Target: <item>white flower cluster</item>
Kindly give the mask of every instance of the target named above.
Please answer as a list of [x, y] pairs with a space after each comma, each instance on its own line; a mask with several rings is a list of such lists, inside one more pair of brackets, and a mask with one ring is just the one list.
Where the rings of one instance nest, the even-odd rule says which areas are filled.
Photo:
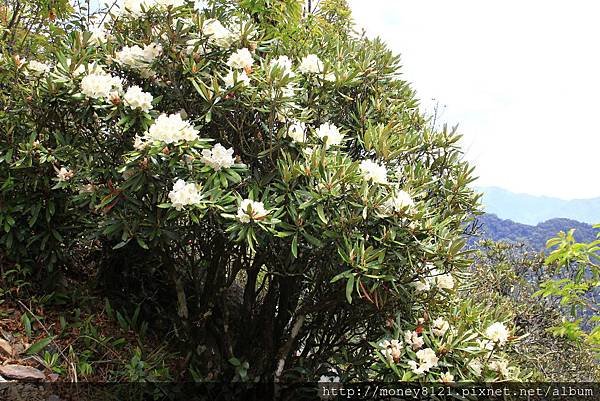
[[416, 352], [416, 355], [419, 361], [418, 363], [415, 361], [409, 361], [408, 364], [413, 372], [413, 373], [418, 374], [422, 374], [429, 371], [432, 368], [437, 366], [439, 359], [431, 348], [426, 348]]
[[344, 136], [334, 124], [327, 123], [323, 123], [316, 129], [316, 133], [319, 138], [324, 142], [326, 149], [333, 145], [338, 145], [342, 143]]
[[396, 189], [393, 196], [386, 201], [383, 205], [383, 211], [387, 213], [400, 212], [412, 208], [415, 204], [410, 194], [400, 189]]
[[169, 115], [165, 114], [161, 114], [155, 121], [142, 138], [140, 138], [138, 143], [133, 145], [138, 149], [144, 147], [145, 145], [144, 141], [159, 141], [168, 144], [183, 141], [193, 141], [198, 139], [198, 131], [193, 128], [188, 122], [183, 120], [180, 114], [173, 114]]
[[50, 72], [51, 68], [51, 66], [45, 63], [37, 61], [38, 60], [32, 60], [27, 63], [26, 67], [28, 72], [37, 77], [44, 75]]
[[407, 344], [411, 345], [411, 346], [413, 350], [417, 350], [421, 348], [424, 344], [424, 341], [422, 337], [415, 331], [406, 330], [404, 334], [404, 339]]
[[479, 358], [475, 358], [470, 361], [467, 365], [473, 372], [477, 377], [481, 376], [482, 372], [482, 367], [483, 367], [480, 359]]
[[254, 62], [253, 56], [247, 48], [242, 48], [231, 54], [227, 62], [227, 65], [233, 68], [240, 69], [250, 70]]
[[195, 0], [194, 4], [194, 8], [195, 12], [199, 13], [203, 11], [208, 8], [208, 2], [205, 0]]
[[360, 170], [363, 176], [366, 181], [372, 181], [379, 184], [387, 184], [387, 171], [386, 167], [375, 162], [371, 160], [363, 160], [360, 164]]
[[499, 359], [501, 360], [494, 360], [489, 362], [488, 365], [489, 369], [498, 373], [504, 378], [508, 378], [510, 373], [508, 367], [508, 363], [509, 362], [504, 359]]
[[250, 84], [250, 78], [245, 71], [238, 71], [230, 70], [228, 74], [223, 78], [226, 88], [230, 88], [234, 86], [238, 83], [243, 83], [241, 84], [245, 86]]
[[323, 63], [317, 55], [313, 54], [309, 54], [302, 59], [299, 68], [298, 68], [301, 73], [320, 73], [324, 71], [324, 67]]
[[288, 128], [287, 134], [292, 140], [296, 142], [303, 143], [306, 141], [306, 123], [298, 121], [294, 121]]
[[485, 332], [486, 337], [492, 342], [500, 346], [504, 345], [508, 340], [509, 333], [508, 330], [504, 324], [500, 322], [495, 322], [488, 327]]
[[234, 149], [232, 148], [227, 149], [222, 145], [218, 143], [211, 149], [206, 149], [202, 150], [202, 156], [201, 160], [206, 164], [213, 168], [215, 171], [219, 171], [224, 168], [229, 168], [235, 164], [235, 159], [233, 156]]
[[101, 68], [97, 67], [87, 75], [82, 78], [80, 85], [82, 93], [89, 98], [110, 100], [113, 97], [118, 95], [122, 90], [122, 82], [120, 78], [111, 75], [103, 71]]
[[378, 344], [382, 350], [382, 353], [389, 363], [398, 362], [401, 356], [402, 344], [399, 340], [394, 339], [392, 340], [384, 340]]
[[442, 274], [435, 268], [433, 264], [429, 263], [428, 262], [427, 266], [430, 275], [423, 280], [419, 280], [413, 283], [414, 287], [417, 292], [429, 291], [433, 286], [439, 289], [453, 289], [455, 285], [453, 276], [449, 273]]
[[201, 193], [198, 185], [194, 183], [186, 183], [183, 179], [178, 179], [175, 183], [172, 190], [169, 192], [168, 196], [173, 206], [176, 210], [181, 211], [185, 206], [194, 205], [200, 203], [203, 197]]
[[296, 75], [292, 70], [293, 65], [292, 62], [288, 56], [282, 55], [272, 60], [269, 64], [270, 69], [278, 68], [278, 69], [282, 70], [284, 76], [288, 76], [288, 77], [292, 78]]
[[74, 173], [70, 170], [66, 169], [65, 167], [61, 167], [60, 170], [57, 171], [57, 177], [58, 181], [62, 182], [70, 180], [74, 175]]
[[439, 317], [432, 322], [432, 331], [434, 335], [439, 336], [443, 336], [447, 331], [450, 327], [449, 322], [440, 317]]
[[238, 209], [236, 217], [239, 222], [244, 223], [248, 223], [252, 221], [259, 221], [264, 219], [270, 211], [267, 211], [264, 207], [264, 203], [255, 201], [248, 199], [243, 199]]
[[443, 383], [450, 383], [454, 382], [454, 375], [453, 375], [449, 372], [444, 372], [440, 377], [439, 381]]
[[318, 381], [320, 383], [339, 383], [340, 381], [340, 380], [339, 376], [327, 375], [321, 375]]
[[235, 41], [239, 40], [239, 34], [223, 26], [219, 20], [213, 19], [208, 19], [203, 23], [202, 30], [203, 34], [208, 37], [208, 41], [213, 44], [222, 48], [226, 48], [231, 46]]
[[130, 46], [126, 46], [116, 53], [115, 58], [119, 64], [140, 72], [142, 76], [147, 77], [154, 75], [154, 73], [150, 68], [150, 66], [154, 61], [158, 57], [162, 54], [162, 46], [159, 44], [154, 43], [146, 45], [143, 49], [139, 45]]
[[145, 92], [138, 86], [131, 86], [126, 92], [124, 96], [124, 103], [128, 106], [133, 109], [138, 109], [144, 112], [147, 112], [153, 108], [152, 104], [153, 98], [152, 94]]

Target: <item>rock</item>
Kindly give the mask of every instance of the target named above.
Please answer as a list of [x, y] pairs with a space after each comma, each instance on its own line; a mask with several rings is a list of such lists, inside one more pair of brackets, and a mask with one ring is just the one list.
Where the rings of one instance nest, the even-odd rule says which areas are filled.
[[1, 350], [7, 354], [7, 355], [12, 357], [13, 355], [13, 349], [9, 342], [2, 338], [0, 338], [0, 350]]
[[11, 379], [25, 381], [34, 381], [43, 380], [46, 378], [44, 373], [39, 370], [32, 367], [19, 365], [5, 365], [0, 367], [0, 375], [7, 379]]

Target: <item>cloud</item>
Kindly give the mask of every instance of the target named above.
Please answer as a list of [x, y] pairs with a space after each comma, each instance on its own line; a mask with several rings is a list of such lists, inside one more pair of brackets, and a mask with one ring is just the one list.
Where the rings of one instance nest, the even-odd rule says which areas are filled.
[[452, 125], [459, 123], [459, 130], [464, 136], [463, 146], [467, 151], [467, 158], [475, 163], [480, 185], [498, 185], [514, 191], [570, 198], [600, 196], [600, 185], [596, 184], [597, 155], [600, 151], [600, 133], [596, 123], [600, 85], [600, 54], [596, 51], [600, 28], [595, 19], [600, 10], [600, 4], [590, 1], [567, 2], [538, 0], [490, 2], [458, 0], [378, 1], [349, 0], [358, 27], [364, 27], [369, 35], [382, 37], [394, 51], [401, 54], [404, 76], [417, 91], [425, 110], [432, 110], [434, 98], [445, 106], [441, 119]]

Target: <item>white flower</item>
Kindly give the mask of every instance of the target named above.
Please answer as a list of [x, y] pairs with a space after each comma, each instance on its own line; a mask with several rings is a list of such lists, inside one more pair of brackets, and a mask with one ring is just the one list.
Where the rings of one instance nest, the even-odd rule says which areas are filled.
[[425, 280], [425, 281], [418, 280], [418, 281], [412, 283], [412, 284], [414, 287], [416, 292], [422, 292], [429, 291], [431, 288], [429, 280]]
[[509, 376], [508, 363], [506, 360], [502, 359], [501, 360], [493, 361], [489, 362], [488, 366], [490, 370], [498, 372], [501, 376], [505, 378]]
[[138, 86], [131, 86], [127, 91], [124, 96], [124, 103], [128, 106], [133, 109], [139, 109], [147, 113], [153, 107], [152, 104], [153, 96], [149, 93], [141, 91], [143, 90]]
[[226, 88], [231, 88], [236, 84], [240, 82], [244, 85], [250, 85], [250, 78], [245, 71], [237, 72], [239, 71], [230, 70], [228, 74], [223, 78]]
[[33, 74], [31, 75], [37, 76], [41, 76], [46, 74], [51, 71], [51, 66], [45, 63], [34, 60], [32, 60], [27, 63], [27, 70]]
[[303, 73], [318, 73], [322, 72], [324, 67], [322, 62], [317, 55], [310, 54], [302, 59], [299, 67], [299, 71]]
[[411, 196], [406, 192], [402, 190], [397, 189], [392, 197], [384, 203], [383, 208], [386, 212], [399, 212], [405, 209], [411, 208], [414, 206], [414, 202]]
[[57, 175], [58, 181], [62, 182], [70, 180], [74, 175], [74, 173], [70, 170], [66, 169], [65, 167], [61, 167], [59, 171], [58, 169]]
[[198, 185], [194, 183], [186, 183], [183, 179], [178, 179], [174, 185], [168, 196], [173, 206], [178, 211], [182, 210], [185, 206], [199, 204], [204, 196], [200, 192]]
[[116, 53], [115, 57], [118, 63], [122, 65], [141, 72], [147, 77], [153, 75], [152, 71], [150, 70], [150, 66], [154, 61], [162, 52], [162, 47], [160, 44], [152, 43], [141, 48], [139, 45], [130, 46], [126, 46]]
[[379, 343], [379, 347], [382, 348], [382, 354], [385, 356], [389, 363], [396, 362], [400, 359], [402, 347], [402, 343], [396, 339], [390, 340], [384, 340]]
[[439, 381], [443, 383], [450, 383], [454, 382], [454, 375], [453, 375], [449, 372], [444, 372], [440, 377]]
[[455, 284], [453, 277], [450, 273], [441, 274], [441, 272], [437, 269], [433, 263], [427, 263], [426, 267], [429, 271], [429, 276], [425, 278], [425, 283], [422, 284], [422, 288], [427, 291], [433, 286], [440, 289], [453, 289]]
[[251, 68], [254, 62], [253, 56], [247, 48], [240, 48], [230, 56], [227, 62], [227, 65], [233, 68], [242, 69], [242, 68], [247, 70]]
[[335, 82], [336, 80], [336, 76], [334, 72], [330, 72], [326, 74], [325, 74], [323, 78], [326, 81], [331, 82]]
[[425, 366], [421, 367], [416, 361], [411, 360], [407, 362], [413, 373], [417, 374], [418, 375], [423, 374], [426, 370], [425, 371]]
[[235, 164], [235, 159], [233, 156], [233, 148], [226, 149], [225, 147], [218, 143], [210, 150], [206, 149], [202, 150], [202, 156], [201, 160], [206, 164], [213, 168], [216, 172], [224, 168], [229, 168]]
[[407, 344], [411, 345], [412, 349], [415, 350], [419, 349], [424, 345], [424, 341], [422, 337], [415, 331], [405, 331], [404, 335], [404, 339]]
[[282, 70], [284, 76], [294, 77], [295, 75], [292, 70], [292, 66], [293, 66], [292, 62], [288, 56], [282, 55], [272, 60], [269, 64], [269, 68], [272, 69], [276, 67]]
[[427, 348], [417, 351], [416, 355], [419, 360], [420, 364], [427, 364], [432, 366], [430, 367], [433, 367], [437, 366], [439, 360], [436, 355], [434, 351], [430, 348]]
[[332, 145], [339, 145], [343, 139], [343, 135], [339, 131], [339, 129], [334, 125], [329, 123], [325, 123], [320, 125], [320, 126], [316, 131], [317, 136], [325, 143], [325, 148], [329, 148]]
[[206, 0], [196, 0], [194, 3], [194, 10], [198, 13], [199, 13], [208, 8], [208, 4]]
[[337, 376], [332, 376], [322, 375], [319, 379], [319, 383], [336, 383], [340, 382], [340, 378]]
[[302, 143], [306, 141], [306, 125], [304, 122], [296, 121], [288, 128], [287, 134], [293, 141], [297, 142]]
[[446, 274], [439, 275], [435, 277], [435, 283], [437, 287], [437, 288], [444, 289], [453, 289], [455, 284], [453, 277], [450, 273], [446, 273]]
[[215, 19], [209, 19], [204, 22], [202, 27], [202, 31], [204, 35], [208, 36], [209, 42], [223, 48], [231, 46], [232, 43], [238, 39], [238, 35], [232, 32], [221, 24], [221, 22]]
[[385, 184], [387, 183], [387, 170], [385, 166], [376, 163], [371, 160], [363, 160], [360, 164], [360, 169], [363, 175], [363, 178], [368, 181], [370, 180], [374, 182], [374, 183]]
[[136, 150], [142, 150], [146, 148], [148, 144], [148, 142], [143, 139], [145, 138], [138, 136], [140, 135], [136, 135], [134, 138], [134, 143], [133, 145]]
[[429, 371], [433, 367], [437, 366], [439, 360], [434, 351], [430, 348], [425, 348], [417, 351], [416, 355], [419, 360], [418, 366], [415, 361], [409, 361], [408, 363], [412, 370], [416, 374], [422, 374]]
[[477, 357], [469, 362], [467, 366], [473, 371], [476, 376], [481, 376], [482, 370], [482, 366], [481, 362]]
[[89, 31], [91, 35], [89, 39], [89, 43], [92, 45], [99, 46], [107, 42], [107, 38], [106, 31], [103, 29], [99, 27], [92, 27]]
[[172, 115], [161, 114], [144, 135], [144, 140], [157, 141], [161, 141], [168, 144], [183, 141], [192, 141], [198, 139], [198, 131], [193, 128], [190, 124], [182, 119], [180, 114], [170, 114]]
[[505, 344], [508, 339], [509, 333], [507, 329], [504, 324], [500, 322], [497, 322], [492, 324], [486, 329], [485, 333], [486, 337], [490, 339], [492, 342], [496, 343], [501, 346]]
[[438, 318], [433, 321], [432, 324], [432, 331], [434, 335], [439, 336], [443, 336], [449, 328], [450, 327], [448, 322], [439, 316]]
[[263, 202], [258, 202], [248, 199], [243, 199], [238, 209], [236, 217], [241, 223], [248, 223], [253, 220], [259, 221], [264, 219], [269, 212], [264, 207]]
[[89, 98], [110, 100], [111, 94], [117, 93], [122, 91], [122, 83], [120, 78], [111, 75], [103, 72], [94, 72], [85, 76], [81, 81], [80, 85], [82, 93]]
[[151, 43], [145, 46], [144, 45], [143, 52], [144, 60], [148, 62], [149, 63], [153, 62], [154, 60], [162, 54], [163, 50], [162, 45], [157, 43]]
[[483, 350], [488, 350], [490, 351], [494, 349], [494, 344], [493, 342], [489, 340], [477, 339], [476, 341], [478, 344], [480, 349]]

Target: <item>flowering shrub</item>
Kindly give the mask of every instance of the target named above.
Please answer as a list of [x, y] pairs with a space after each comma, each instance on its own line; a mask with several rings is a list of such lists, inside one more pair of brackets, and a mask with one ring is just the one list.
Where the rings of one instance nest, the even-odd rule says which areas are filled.
[[[371, 41], [351, 33], [345, 7], [336, 12], [329, 1], [315, 14], [302, 14], [300, 2], [286, 0], [269, 10], [262, 1], [212, 2], [125, 0], [105, 11], [87, 27], [72, 21], [63, 22], [72, 29], [56, 35], [56, 45], [43, 54], [47, 67], [25, 62], [5, 48], [0, 73], [2, 88], [1, 137], [3, 253], [15, 263], [29, 263], [43, 270], [49, 258], [67, 267], [73, 246], [99, 243], [137, 255], [125, 263], [130, 266], [153, 264], [148, 276], [168, 289], [166, 302], [178, 310], [171, 322], [179, 339], [193, 350], [194, 370], [203, 377], [226, 378], [236, 374], [230, 359], [249, 364], [248, 374], [257, 378], [319, 378], [332, 363], [344, 370], [344, 378], [391, 377], [407, 379], [469, 379], [478, 361], [484, 378], [511, 378], [517, 374], [502, 358], [505, 333], [485, 319], [476, 327], [461, 327], [451, 311], [441, 309], [456, 288], [453, 274], [469, 263], [462, 251], [464, 223], [476, 208], [476, 196], [469, 188], [472, 169], [463, 161], [455, 131], [430, 129], [411, 90], [398, 74], [399, 60], [379, 40]], [[373, 362], [372, 343], [383, 336], [385, 323], [401, 312], [404, 320], [396, 322], [393, 335], [376, 350], [380, 362]], [[436, 304], [440, 314], [432, 320], [422, 314]]]
[[432, 382], [487, 381], [520, 380], [524, 377], [519, 368], [512, 363], [508, 353], [507, 342], [515, 337], [509, 335], [509, 330], [503, 322], [491, 322], [492, 316], [487, 316], [480, 306], [466, 301], [454, 302], [454, 304], [445, 314], [434, 319], [426, 314], [412, 323], [398, 319], [392, 323], [392, 328], [386, 338], [377, 343], [373, 343], [376, 357], [373, 369], [377, 373], [374, 378], [384, 378], [388, 380], [419, 380]]

